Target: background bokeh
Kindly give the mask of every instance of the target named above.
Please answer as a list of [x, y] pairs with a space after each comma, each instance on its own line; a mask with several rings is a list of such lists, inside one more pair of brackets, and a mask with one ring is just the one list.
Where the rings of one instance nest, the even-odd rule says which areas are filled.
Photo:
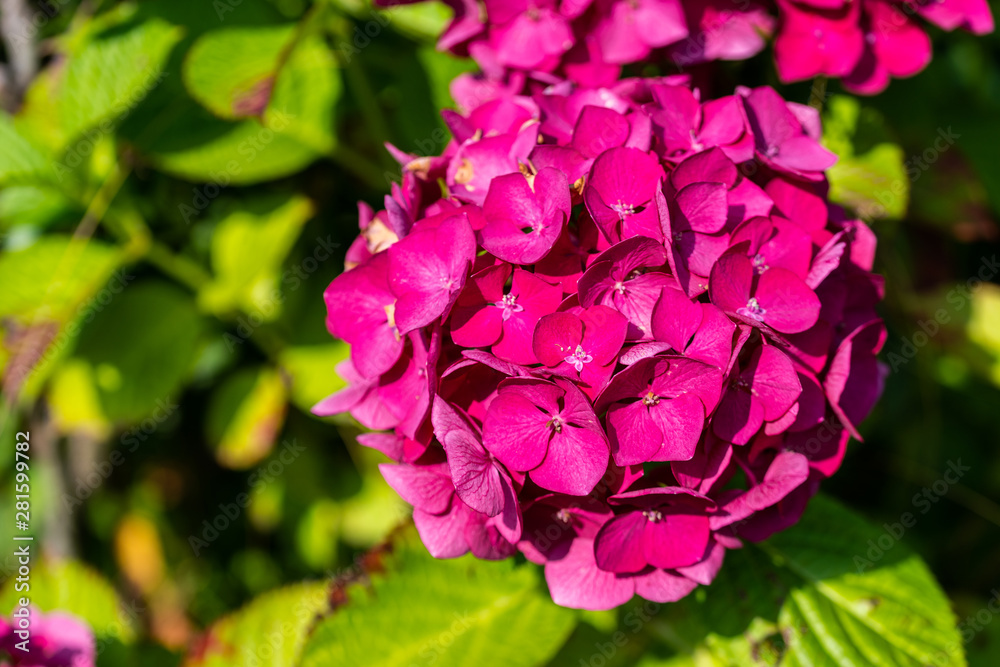
[[[307, 579], [348, 580], [365, 569], [363, 556], [406, 520], [408, 508], [381, 480], [378, 455], [355, 444], [351, 420], [312, 418], [309, 406], [344, 385], [333, 370], [347, 349], [325, 333], [322, 295], [357, 232], [357, 200], [379, 207], [398, 169], [382, 143], [420, 154], [440, 153], [448, 139], [437, 111], [450, 105], [448, 82], [474, 64], [435, 51], [434, 40], [450, 12], [434, 2], [375, 14], [362, 0], [153, 0], [138, 2], [51, 0], [2, 5], [24, 8], [20, 23], [5, 15], [0, 124], [0, 345], [3, 403], [0, 419], [0, 544], [11, 544], [14, 433], [31, 430], [32, 528], [48, 564], [36, 576], [87, 582], [97, 573], [136, 608], [114, 642], [133, 647], [101, 654], [108, 664], [196, 664], [210, 624], [264, 592]], [[832, 197], [866, 217], [880, 239], [876, 269], [886, 277], [887, 377], [883, 399], [824, 491], [879, 525], [896, 523], [908, 511], [917, 521], [897, 540], [924, 557], [962, 618], [981, 609], [1000, 587], [1000, 164], [1000, 37], [933, 32], [935, 58], [925, 71], [872, 99], [845, 96], [836, 81], [780, 86], [768, 55], [691, 72], [709, 95], [728, 93], [736, 85], [774, 85], [789, 100], [816, 105], [825, 111], [827, 144], [843, 157], [831, 173]], [[966, 647], [971, 665], [1000, 665], [999, 620], [974, 633]], [[578, 629], [550, 664], [573, 665], [592, 638]], [[586, 621], [595, 635], [612, 631], [623, 618], [598, 614]], [[14, 570], [5, 545], [0, 560], [4, 579]], [[650, 65], [630, 73], [652, 75], [673, 70]], [[963, 471], [958, 483], [941, 482], [949, 469]]]

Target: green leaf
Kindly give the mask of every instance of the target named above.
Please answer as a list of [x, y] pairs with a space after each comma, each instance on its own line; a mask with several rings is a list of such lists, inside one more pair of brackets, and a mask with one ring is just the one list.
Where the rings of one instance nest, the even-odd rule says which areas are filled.
[[329, 499], [320, 499], [309, 506], [296, 528], [296, 542], [297, 552], [306, 564], [315, 571], [323, 571], [335, 565], [338, 551], [338, 541], [342, 512], [339, 504]]
[[22, 186], [4, 187], [0, 192], [0, 229], [9, 229], [17, 226], [21, 226], [44, 229], [57, 224], [79, 222], [85, 213], [78, 205], [55, 188], [31, 185]]
[[154, 88], [159, 84], [164, 64], [172, 48], [182, 38], [182, 31], [165, 21], [150, 19], [140, 23], [115, 25], [85, 40], [69, 53], [68, 63], [57, 94], [57, 100], [64, 139], [69, 142], [91, 128], [101, 125], [101, 132], [105, 131], [104, 122], [116, 124]]
[[186, 87], [193, 98], [222, 119], [236, 119], [260, 115], [268, 104], [284, 48], [289, 46], [296, 27], [292, 24], [255, 27], [229, 27], [212, 31], [199, 38], [188, 52], [184, 63], [183, 78]]
[[139, 421], [159, 408], [159, 414], [170, 411], [170, 400], [187, 376], [195, 358], [202, 331], [201, 318], [191, 298], [177, 288], [165, 283], [150, 281], [128, 287], [101, 310], [81, 334], [77, 351], [79, 357], [89, 362], [94, 369], [103, 410], [109, 419], [117, 424]]
[[222, 384], [216, 392], [210, 405], [207, 423], [208, 439], [220, 464], [232, 469], [247, 469], [262, 461], [272, 451], [284, 421], [287, 405], [287, 392], [284, 379], [279, 371], [267, 368], [255, 369], [245, 369]]
[[[445, 2], [428, 2], [408, 5], [401, 4], [382, 11], [383, 17], [387, 17], [390, 24], [394, 29], [404, 35], [430, 43], [436, 41], [445, 30], [454, 13]], [[381, 19], [371, 16], [374, 21], [383, 22], [385, 18]]]
[[6, 112], [0, 111], [0, 144], [3, 148], [0, 152], [0, 185], [46, 180], [52, 176], [51, 160], [47, 159], [42, 149], [38, 148], [30, 141], [21, 135], [15, 127], [14, 121]]
[[217, 226], [212, 237], [211, 257], [216, 279], [199, 294], [200, 305], [213, 312], [222, 313], [237, 310], [255, 314], [266, 322], [279, 316], [282, 299], [279, 289], [282, 263], [300, 233], [303, 226], [314, 212], [311, 202], [301, 195], [288, 198], [271, 198], [241, 203], [241, 208], [226, 216]]
[[668, 609], [673, 636], [700, 643], [692, 648], [698, 665], [875, 665], [889, 667], [923, 667], [927, 664], [965, 666], [962, 644], [949, 603], [924, 562], [893, 538], [886, 550], [887, 529], [872, 526], [840, 505], [820, 495], [813, 499], [801, 523], [759, 545], [728, 552], [725, 564], [712, 585]]
[[291, 393], [293, 402], [304, 411], [308, 411], [322, 399], [346, 386], [346, 382], [339, 377], [334, 370], [337, 365], [348, 358], [350, 350], [349, 346], [340, 340], [330, 343], [321, 345], [292, 347], [284, 349], [278, 362], [291, 378]]
[[261, 118], [232, 122], [222, 120], [192, 101], [180, 100], [177, 109], [170, 114], [172, 122], [155, 136], [136, 141], [157, 168], [174, 175], [196, 181], [212, 182], [219, 186], [244, 185], [277, 179], [297, 172], [321, 156], [332, 152], [336, 144], [334, 132], [334, 109], [341, 93], [341, 81], [332, 54], [319, 37], [312, 36], [297, 45], [278, 75], [268, 105]]
[[498, 562], [480, 561], [469, 555], [455, 560], [435, 560], [416, 538], [414, 530], [409, 529], [394, 542], [393, 552], [385, 559], [383, 575], [372, 575], [372, 590], [348, 589], [349, 601], [317, 626], [305, 649], [301, 667], [355, 667], [407, 667], [418, 662], [432, 660], [437, 667], [500, 665], [516, 667], [542, 664], [561, 647], [576, 622], [576, 613], [555, 605], [548, 596], [538, 566], [514, 564], [512, 560]]
[[910, 183], [904, 164], [905, 155], [900, 147], [890, 141], [880, 116], [874, 110], [861, 107], [857, 99], [846, 96], [834, 96], [830, 100], [824, 120], [823, 144], [841, 158], [827, 173], [830, 183], [830, 200], [852, 209], [865, 218], [883, 218], [900, 219], [905, 216], [909, 199]]
[[178, 122], [146, 145], [144, 150], [155, 167], [167, 173], [193, 181], [208, 182], [220, 187], [252, 184], [277, 179], [299, 171], [317, 158], [318, 153], [296, 141], [288, 132], [290, 118], [280, 116], [272, 123], [249, 120], [234, 124], [216, 118], [204, 109], [187, 107], [179, 116]]
[[0, 592], [0, 613], [8, 617], [21, 597], [27, 596], [32, 604], [44, 612], [61, 611], [70, 613], [85, 621], [93, 630], [98, 640], [113, 639], [126, 643], [133, 639], [136, 627], [144, 610], [141, 606], [123, 604], [110, 584], [96, 572], [86, 566], [74, 561], [49, 562], [38, 560], [33, 563], [30, 582], [30, 593], [15, 590], [16, 578], [8, 578]]
[[342, 84], [339, 72], [339, 63], [319, 36], [308, 36], [297, 45], [279, 74], [266, 115], [272, 124], [280, 118], [289, 118], [288, 134], [304, 145], [321, 154], [329, 154], [334, 150], [337, 140], [334, 133], [335, 107], [341, 94]]
[[189, 667], [293, 667], [297, 665], [308, 631], [316, 616], [328, 610], [329, 586], [325, 583], [306, 583], [284, 588], [261, 596], [239, 611], [223, 618], [211, 626], [203, 641], [188, 655], [184, 664]]
[[977, 291], [972, 293], [970, 317], [967, 327], [967, 333], [969, 341], [975, 344], [985, 352], [987, 360], [985, 364], [984, 374], [996, 385], [1000, 387], [1000, 287], [991, 283], [983, 283]]
[[48, 394], [48, 400], [54, 422], [62, 433], [84, 433], [98, 441], [102, 441], [110, 435], [111, 426], [101, 408], [99, 395], [93, 369], [87, 362], [79, 359], [72, 359], [59, 367], [53, 377]]
[[23, 323], [47, 321], [65, 322], [85, 307], [84, 303], [106, 283], [121, 259], [120, 250], [95, 241], [83, 242], [60, 236], [46, 236], [25, 249], [0, 254], [0, 316], [13, 317]]

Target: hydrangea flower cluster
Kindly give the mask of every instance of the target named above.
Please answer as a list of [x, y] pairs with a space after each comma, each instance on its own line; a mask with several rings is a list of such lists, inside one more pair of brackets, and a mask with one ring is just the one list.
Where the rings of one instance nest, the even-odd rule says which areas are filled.
[[876, 239], [867, 227], [827, 201], [824, 171], [837, 159], [819, 144], [819, 114], [764, 87], [705, 102], [684, 77], [626, 80], [598, 90], [563, 82], [528, 97], [510, 93], [501, 86], [458, 102], [468, 113], [443, 112], [454, 137], [441, 156], [418, 157], [393, 149], [404, 174], [379, 212], [360, 204], [360, 235], [347, 253], [348, 269], [325, 292], [328, 331], [352, 345], [350, 358], [337, 369], [350, 385], [314, 407], [319, 416], [347, 412], [372, 431], [358, 439], [396, 461], [380, 467], [386, 480], [414, 509], [415, 527], [433, 556], [503, 559], [519, 551], [544, 568], [553, 599], [562, 606], [609, 609], [637, 595], [657, 602], [675, 601], [714, 578], [727, 550], [795, 524], [820, 481], [838, 469], [850, 437], [880, 395], [883, 375], [876, 357], [887, 335], [875, 308], [883, 293], [882, 280], [871, 272]]
[[[787, 83], [823, 75], [842, 78], [845, 86], [857, 93], [873, 94], [885, 88], [891, 77], [910, 77], [924, 68], [931, 58], [931, 41], [921, 26], [920, 18], [948, 31], [961, 28], [980, 35], [993, 31], [993, 21], [987, 0], [723, 0], [453, 0], [448, 0], [456, 15], [439, 41], [439, 48], [474, 57], [486, 73], [499, 80], [510, 74], [548, 79], [554, 74], [588, 86], [611, 85], [619, 76], [621, 65], [649, 60], [654, 54], [680, 67], [718, 60], [744, 60], [760, 52], [773, 35], [775, 62], [780, 78]], [[420, 0], [382, 0], [378, 4], [389, 6]]]

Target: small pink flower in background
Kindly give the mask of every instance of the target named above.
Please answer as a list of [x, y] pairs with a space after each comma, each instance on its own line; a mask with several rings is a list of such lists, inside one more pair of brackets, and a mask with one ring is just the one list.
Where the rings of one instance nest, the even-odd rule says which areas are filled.
[[19, 627], [18, 618], [0, 619], [0, 652], [6, 652], [10, 659], [12, 667], [94, 667], [96, 658], [96, 647], [93, 632], [83, 621], [68, 613], [56, 611], [44, 614], [34, 607], [29, 607], [30, 636], [27, 654], [16, 646], [22, 641], [15, 632]]

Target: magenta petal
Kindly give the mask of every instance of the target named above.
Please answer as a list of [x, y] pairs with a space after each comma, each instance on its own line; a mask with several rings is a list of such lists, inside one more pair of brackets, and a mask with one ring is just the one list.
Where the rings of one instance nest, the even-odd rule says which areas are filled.
[[584, 199], [591, 216], [609, 239], [615, 241], [619, 240], [617, 230], [619, 225], [651, 203], [655, 192], [664, 175], [663, 170], [655, 156], [634, 148], [612, 148], [601, 155], [594, 161], [584, 194]]
[[390, 286], [397, 299], [395, 310], [395, 321], [400, 333], [404, 334], [428, 324], [442, 315], [451, 305], [464, 285], [469, 265], [475, 257], [476, 245], [471, 226], [465, 215], [451, 217], [432, 229], [419, 229], [389, 247]]
[[798, 366], [796, 370], [803, 391], [797, 399], [798, 411], [794, 422], [788, 429], [792, 431], [803, 431], [818, 425], [824, 421], [826, 414], [826, 402], [824, 392], [817, 379], [810, 371]]
[[732, 95], [705, 102], [702, 108], [703, 120], [700, 134], [703, 142], [720, 147], [729, 159], [737, 163], [749, 160], [752, 156], [753, 145], [745, 146], [746, 140], [751, 138], [747, 126], [747, 120], [742, 110], [742, 104], [737, 96]]
[[416, 508], [413, 513], [413, 518], [416, 529], [429, 553], [436, 558], [458, 558], [469, 551], [468, 543], [465, 539], [466, 516], [458, 510], [457, 502], [450, 512], [440, 515], [429, 513]]
[[504, 295], [504, 286], [511, 274], [510, 265], [501, 264], [488, 267], [472, 275], [459, 295], [450, 319], [452, 338], [456, 344], [466, 347], [481, 347], [490, 345], [497, 341], [501, 335], [503, 318], [503, 309], [497, 306], [502, 303]]
[[492, 347], [492, 352], [500, 359], [520, 365], [529, 365], [539, 363], [534, 353], [532, 347], [533, 334], [537, 323], [533, 313], [525, 312], [515, 314], [503, 322], [501, 339]]
[[689, 342], [701, 324], [703, 315], [702, 304], [691, 300], [682, 292], [671, 287], [662, 288], [660, 296], [654, 307], [651, 322], [652, 332], [655, 338], [667, 342], [677, 353], [683, 353]]
[[550, 417], [539, 410], [533, 402], [520, 392], [521, 386], [501, 391], [490, 404], [484, 424], [483, 433], [483, 445], [509, 469], [519, 471], [527, 471], [537, 467], [545, 458], [550, 436], [550, 429], [547, 425]]
[[775, 504], [805, 482], [809, 475], [808, 459], [801, 453], [785, 451], [778, 454], [769, 467], [762, 481], [723, 506], [723, 513], [712, 519], [712, 528], [717, 529], [748, 517], [754, 513]]
[[655, 125], [655, 131], [664, 146], [664, 149], [668, 155], [678, 152], [687, 152], [691, 150], [692, 136], [696, 130], [700, 112], [700, 103], [688, 86], [656, 84], [651, 86], [654, 99], [658, 104], [655, 108], [653, 118]]
[[844, 232], [840, 232], [832, 237], [820, 250], [813, 260], [805, 282], [809, 288], [814, 290], [834, 271], [839, 267], [847, 249], [847, 243], [843, 240]]
[[576, 124], [570, 146], [589, 158], [595, 158], [608, 149], [623, 146], [628, 138], [630, 131], [629, 123], [623, 115], [612, 109], [598, 106], [587, 105], [582, 110]]
[[744, 254], [730, 254], [720, 258], [712, 270], [709, 284], [712, 303], [727, 313], [735, 313], [746, 306], [750, 298], [754, 271], [752, 263]]
[[670, 343], [652, 341], [654, 342], [640, 342], [625, 349], [619, 357], [619, 362], [626, 366], [630, 366], [644, 359], [668, 352], [672, 349]]
[[652, 328], [651, 319], [653, 311], [662, 291], [673, 287], [677, 284], [674, 278], [666, 273], [656, 272], [649, 272], [626, 281], [622, 292], [612, 292], [612, 305], [628, 319], [627, 338], [632, 340], [652, 339]]
[[676, 575], [660, 569], [653, 569], [649, 572], [640, 574], [633, 577], [637, 594], [646, 599], [654, 602], [663, 603], [676, 602], [685, 597], [697, 587], [698, 583], [691, 578]]
[[613, 609], [629, 601], [634, 595], [634, 584], [630, 579], [618, 577], [614, 573], [603, 571], [596, 565], [594, 553], [594, 543], [591, 539], [578, 538], [573, 540], [567, 553], [561, 559], [548, 561], [545, 566], [545, 576], [553, 601], [558, 605], [571, 608], [594, 610], [604, 610]]
[[649, 415], [663, 436], [662, 446], [651, 460], [656, 461], [671, 461], [688, 460], [694, 456], [704, 425], [705, 408], [700, 399], [692, 394], [686, 393], [672, 399], [664, 400], [649, 410]]
[[501, 472], [500, 477], [503, 499], [503, 509], [501, 514], [491, 519], [499, 532], [509, 543], [516, 544], [521, 538], [523, 525], [520, 504], [517, 498], [516, 492], [510, 479], [507, 475]]
[[750, 439], [760, 428], [763, 423], [763, 406], [747, 392], [731, 388], [724, 394], [712, 419], [712, 426], [714, 434], [720, 438], [738, 445], [746, 444]]
[[575, 496], [583, 496], [591, 492], [604, 475], [607, 469], [609, 458], [609, 446], [603, 432], [583, 428], [563, 427], [562, 431], [554, 434], [548, 445], [548, 452], [544, 461], [529, 473], [530, 478], [541, 487], [555, 492]]
[[[516, 552], [516, 547], [504, 538], [501, 532], [495, 524], [493, 519], [488, 519], [465, 505], [461, 506], [467, 516], [464, 532], [464, 538], [474, 556], [481, 559], [492, 560], [502, 560], [508, 558]], [[461, 503], [461, 499], [456, 499], [456, 503]]]
[[838, 158], [835, 154], [825, 148], [815, 140], [806, 136], [791, 137], [783, 143], [779, 160], [781, 165], [795, 171], [824, 171], [835, 164]]
[[739, 176], [737, 169], [733, 163], [720, 148], [714, 147], [705, 151], [692, 155], [679, 164], [670, 175], [670, 181], [676, 189], [681, 190], [689, 185], [697, 183], [707, 184], [720, 183], [729, 188], [734, 186]]
[[386, 481], [404, 500], [418, 509], [434, 514], [441, 514], [447, 510], [454, 492], [454, 487], [446, 472], [442, 468], [444, 464], [429, 466], [419, 466], [407, 464], [379, 464], [379, 469]]
[[478, 435], [452, 406], [439, 397], [435, 397], [432, 413], [435, 434], [445, 449], [455, 490], [461, 499], [473, 509], [488, 516], [497, 516], [503, 509], [505, 500], [500, 472], [481, 443]]
[[543, 258], [551, 249], [560, 235], [571, 206], [569, 184], [564, 174], [555, 168], [544, 168], [534, 177], [532, 185], [520, 172], [495, 178], [490, 184], [483, 211], [487, 224], [480, 232], [480, 242], [486, 250], [500, 259], [516, 264], [532, 264]]
[[700, 304], [702, 311], [702, 319], [701, 324], [684, 352], [685, 356], [709, 363], [721, 369], [727, 369], [733, 350], [736, 326], [720, 309], [711, 304]]
[[718, 402], [722, 389], [722, 374], [719, 369], [707, 365], [701, 362], [681, 357], [661, 357], [656, 360], [655, 375], [652, 381], [652, 389], [660, 396], [673, 399], [689, 393], [699, 398], [704, 405], [706, 412], [712, 412]]
[[706, 444], [697, 450], [694, 457], [687, 461], [678, 461], [671, 464], [671, 469], [676, 479], [681, 485], [703, 494], [708, 494], [713, 492], [716, 483], [723, 479], [732, 458], [733, 448], [730, 443], [714, 438], [709, 434], [706, 438]]
[[709, 234], [719, 232], [727, 222], [728, 215], [727, 188], [723, 183], [694, 183], [684, 187], [676, 194], [676, 206], [687, 221], [690, 229], [697, 232]]
[[534, 354], [542, 364], [551, 367], [561, 364], [575, 349], [583, 341], [583, 323], [579, 317], [570, 313], [556, 312], [541, 318], [536, 326], [532, 343]]
[[648, 409], [640, 400], [629, 404], [616, 403], [609, 408], [607, 415], [607, 430], [615, 463], [620, 466], [634, 465], [652, 461], [655, 454], [659, 451], [663, 438], [663, 433], [650, 416]]
[[715, 502], [709, 498], [688, 488], [676, 486], [656, 486], [649, 488], [642, 488], [630, 491], [621, 492], [609, 497], [608, 502], [612, 505], [629, 505], [646, 509], [654, 509], [665, 505], [677, 508], [689, 508], [699, 510], [715, 509]]
[[750, 382], [753, 393], [760, 402], [763, 409], [763, 416], [766, 421], [773, 421], [782, 416], [798, 399], [802, 391], [800, 382], [790, 359], [776, 348], [772, 346], [765, 346], [755, 350], [749, 365], [753, 373]]
[[639, 547], [647, 521], [641, 512], [633, 511], [614, 518], [603, 525], [595, 538], [595, 559], [598, 567], [608, 572], [625, 573], [640, 572], [647, 564]]
[[483, 307], [476, 309], [463, 308], [461, 312], [456, 308], [450, 321], [452, 328], [451, 332], [453, 341], [459, 346], [474, 348], [489, 346], [498, 341], [503, 331], [502, 311], [491, 304], [487, 304]]
[[884, 343], [886, 336], [885, 325], [880, 320], [870, 322], [856, 329], [842, 341], [830, 363], [824, 383], [826, 394], [839, 418], [855, 437], [861, 439], [856, 427], [868, 414], [882, 392], [884, 380], [876, 355]]
[[381, 452], [391, 459], [398, 462], [411, 463], [422, 455], [427, 448], [423, 445], [394, 432], [392, 433], [365, 433], [357, 436], [358, 443]]
[[581, 343], [584, 350], [593, 357], [593, 363], [602, 366], [607, 365], [617, 358], [618, 353], [621, 349], [625, 339], [627, 327], [627, 321], [619, 312], [607, 306], [596, 305], [584, 310], [580, 315], [580, 319], [584, 326], [584, 333]]
[[693, 514], [664, 514], [660, 520], [646, 522], [642, 537], [642, 550], [645, 560], [652, 566], [664, 569], [671, 569], [695, 564], [702, 558], [710, 536], [709, 521], [707, 515]]
[[791, 272], [780, 268], [775, 268], [764, 272], [760, 277], [754, 296], [763, 312], [761, 317], [765, 323], [780, 332], [790, 334], [803, 332], [812, 327], [818, 319], [821, 305], [819, 299], [813, 291], [809, 289], [803, 280]]
[[710, 539], [702, 560], [694, 565], [678, 568], [678, 572], [685, 577], [700, 584], [707, 585], [711, 583], [722, 566], [726, 549], [714, 539]]
[[351, 344], [351, 355], [354, 366], [361, 376], [371, 378], [385, 372], [395, 364], [403, 349], [403, 340], [390, 315], [394, 308], [395, 297], [389, 287], [390, 266], [386, 253], [379, 253], [363, 264], [342, 274], [333, 280], [324, 293], [328, 313], [326, 323], [331, 334]]

